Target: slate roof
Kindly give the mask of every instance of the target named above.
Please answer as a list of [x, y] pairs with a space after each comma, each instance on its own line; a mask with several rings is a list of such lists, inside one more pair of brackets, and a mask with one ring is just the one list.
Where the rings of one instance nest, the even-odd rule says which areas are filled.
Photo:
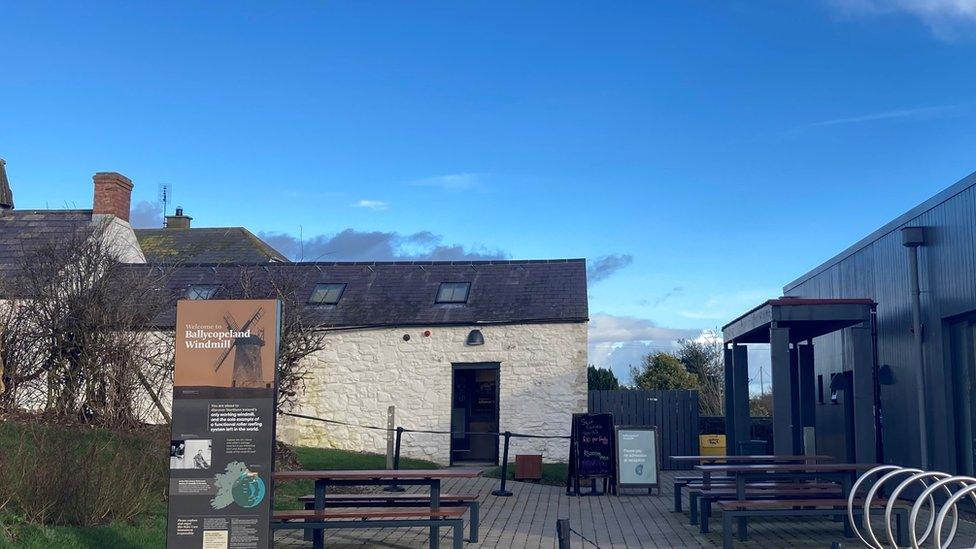
[[83, 230], [92, 223], [92, 210], [22, 210], [17, 209], [0, 212], [0, 278], [5, 279], [15, 274], [20, 267], [25, 255], [46, 248], [54, 239], [62, 239], [76, 231]]
[[[501, 323], [582, 322], [588, 321], [586, 267], [584, 259], [454, 262], [399, 262], [273, 263], [242, 265], [211, 264], [176, 266], [168, 278], [168, 290], [181, 295], [193, 284], [217, 284], [221, 287], [213, 299], [238, 297], [229, 294], [245, 271], [253, 278], [255, 286], [266, 288], [249, 297], [274, 297], [267, 283], [270, 276], [280, 277], [290, 281], [298, 299], [306, 303], [317, 283], [343, 283], [347, 285], [337, 305], [307, 305], [308, 319], [315, 325], [325, 328], [356, 327], [458, 325]], [[441, 282], [471, 282], [469, 297], [467, 304], [436, 304], [435, 298]], [[156, 319], [159, 327], [173, 327], [175, 320], [175, 308]], [[131, 265], [136, 270], [154, 267]]]
[[288, 261], [285, 256], [243, 227], [227, 227], [229, 228], [147, 229], [136, 229], [135, 233], [147, 261], [151, 263], [179, 262], [188, 263], [257, 263], [273, 261]]

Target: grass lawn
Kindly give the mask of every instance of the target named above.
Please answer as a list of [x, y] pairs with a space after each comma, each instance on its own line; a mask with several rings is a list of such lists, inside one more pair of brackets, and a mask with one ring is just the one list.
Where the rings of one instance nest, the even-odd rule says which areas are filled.
[[[557, 486], [565, 486], [567, 470], [567, 463], [558, 462], [556, 463], [544, 463], [543, 467], [541, 484]], [[487, 470], [483, 475], [492, 478], [501, 478], [501, 467], [496, 467]], [[511, 462], [508, 467], [507, 479], [514, 480], [515, 463]]]
[[[47, 549], [51, 548], [68, 549], [128, 547], [137, 548], [160, 548], [165, 546], [166, 508], [164, 503], [160, 502], [151, 512], [132, 523], [117, 523], [96, 527], [46, 526], [19, 524], [14, 517], [0, 510], [0, 529], [0, 548]], [[9, 538], [9, 532], [15, 533], [16, 539]]]
[[[130, 547], [135, 548], [160, 548], [165, 546], [166, 504], [161, 499], [158, 506], [132, 523], [114, 523], [103, 526], [86, 528], [67, 526], [48, 526], [25, 524], [9, 511], [0, 509], [0, 549], [14, 548], [39, 549], [57, 548], [61, 549]], [[358, 469], [384, 469], [386, 461], [386, 456], [328, 449], [294, 448], [303, 469], [317, 470]], [[308, 481], [292, 481], [275, 485], [275, 507], [281, 509], [302, 508], [296, 498], [312, 492], [312, 483]], [[401, 468], [438, 468], [437, 463], [403, 458], [401, 462]]]

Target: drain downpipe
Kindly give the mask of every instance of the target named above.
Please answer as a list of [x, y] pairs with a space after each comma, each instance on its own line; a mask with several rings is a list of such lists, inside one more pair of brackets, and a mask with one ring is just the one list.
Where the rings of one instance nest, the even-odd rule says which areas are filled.
[[903, 245], [908, 248], [910, 293], [912, 305], [912, 329], [914, 337], [916, 364], [917, 399], [919, 414], [919, 429], [921, 469], [929, 469], [929, 455], [926, 414], [926, 386], [925, 365], [923, 343], [924, 338], [921, 308], [919, 272], [919, 248], [925, 244], [923, 227], [907, 227], [902, 229], [902, 235]]

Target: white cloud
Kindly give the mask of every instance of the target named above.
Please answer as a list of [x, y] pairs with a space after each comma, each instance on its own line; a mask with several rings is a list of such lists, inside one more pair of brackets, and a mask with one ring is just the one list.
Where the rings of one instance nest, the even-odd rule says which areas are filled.
[[376, 211], [380, 211], [388, 209], [389, 205], [387, 202], [383, 201], [375, 200], [362, 199], [350, 205], [353, 207], [362, 208], [373, 210]]
[[891, 110], [846, 117], [842, 117], [815, 122], [795, 127], [789, 133], [794, 134], [817, 128], [889, 120], [927, 120], [956, 115], [961, 115], [971, 110], [972, 102], [955, 104]]
[[698, 309], [678, 311], [680, 315], [686, 318], [697, 320], [709, 320], [724, 323], [733, 319], [750, 309], [769, 299], [775, 298], [781, 295], [781, 290], [777, 288], [764, 288], [766, 289], [744, 290], [726, 294], [718, 294], [710, 296]]
[[133, 228], [162, 228], [164, 224], [164, 217], [162, 207], [160, 203], [143, 200], [137, 203], [131, 208], [130, 215], [130, 223]]
[[829, 4], [843, 13], [852, 16], [906, 14], [917, 18], [930, 28], [934, 35], [945, 40], [973, 38], [972, 28], [976, 23], [976, 0], [829, 0]]
[[678, 312], [683, 317], [695, 320], [723, 320], [726, 316], [725, 312], [716, 311], [692, 311], [684, 310]]
[[[646, 355], [657, 352], [675, 352], [679, 350], [678, 339], [688, 339], [716, 345], [722, 341], [722, 333], [711, 329], [676, 329], [659, 326], [651, 320], [631, 317], [600, 314], [591, 315], [588, 350], [589, 363], [612, 370], [621, 382], [627, 384], [632, 382], [630, 371], [631, 367], [638, 367]], [[748, 348], [750, 393], [757, 394], [764, 390], [768, 392], [772, 390], [769, 350], [769, 344], [749, 344]]]
[[588, 350], [589, 362], [603, 368], [611, 368], [621, 381], [626, 382], [630, 380], [629, 368], [640, 364], [645, 355], [658, 351], [673, 351], [678, 349], [677, 339], [694, 339], [701, 336], [703, 330], [695, 329], [678, 329], [659, 326], [649, 319], [598, 313], [590, 316]]
[[259, 233], [260, 237], [285, 255], [295, 260], [316, 261], [374, 261], [397, 260], [472, 260], [503, 259], [508, 257], [509, 253], [496, 249], [490, 249], [480, 245], [468, 246], [457, 244], [445, 244], [441, 235], [426, 230], [410, 234], [375, 231], [360, 231], [349, 228], [335, 234], [320, 235], [304, 238], [282, 233]]
[[697, 337], [701, 331], [697, 329], [677, 329], [658, 326], [655, 322], [648, 319], [626, 316], [621, 316], [600, 313], [591, 315], [589, 326], [589, 343], [597, 343], [631, 341], [672, 340]]
[[449, 174], [420, 179], [409, 182], [410, 185], [418, 186], [435, 187], [446, 190], [455, 191], [475, 189], [479, 189], [483, 188], [485, 174], [477, 173], [462, 172], [462, 173]]

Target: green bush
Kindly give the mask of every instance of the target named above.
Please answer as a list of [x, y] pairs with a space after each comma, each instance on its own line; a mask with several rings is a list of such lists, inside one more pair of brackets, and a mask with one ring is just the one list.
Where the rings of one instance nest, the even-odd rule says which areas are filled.
[[0, 511], [29, 523], [88, 526], [104, 524], [115, 521], [128, 521], [146, 512], [164, 497], [167, 483], [167, 464], [162, 445], [152, 437], [126, 433], [122, 434], [100, 429], [25, 424], [8, 422], [0, 426]]

